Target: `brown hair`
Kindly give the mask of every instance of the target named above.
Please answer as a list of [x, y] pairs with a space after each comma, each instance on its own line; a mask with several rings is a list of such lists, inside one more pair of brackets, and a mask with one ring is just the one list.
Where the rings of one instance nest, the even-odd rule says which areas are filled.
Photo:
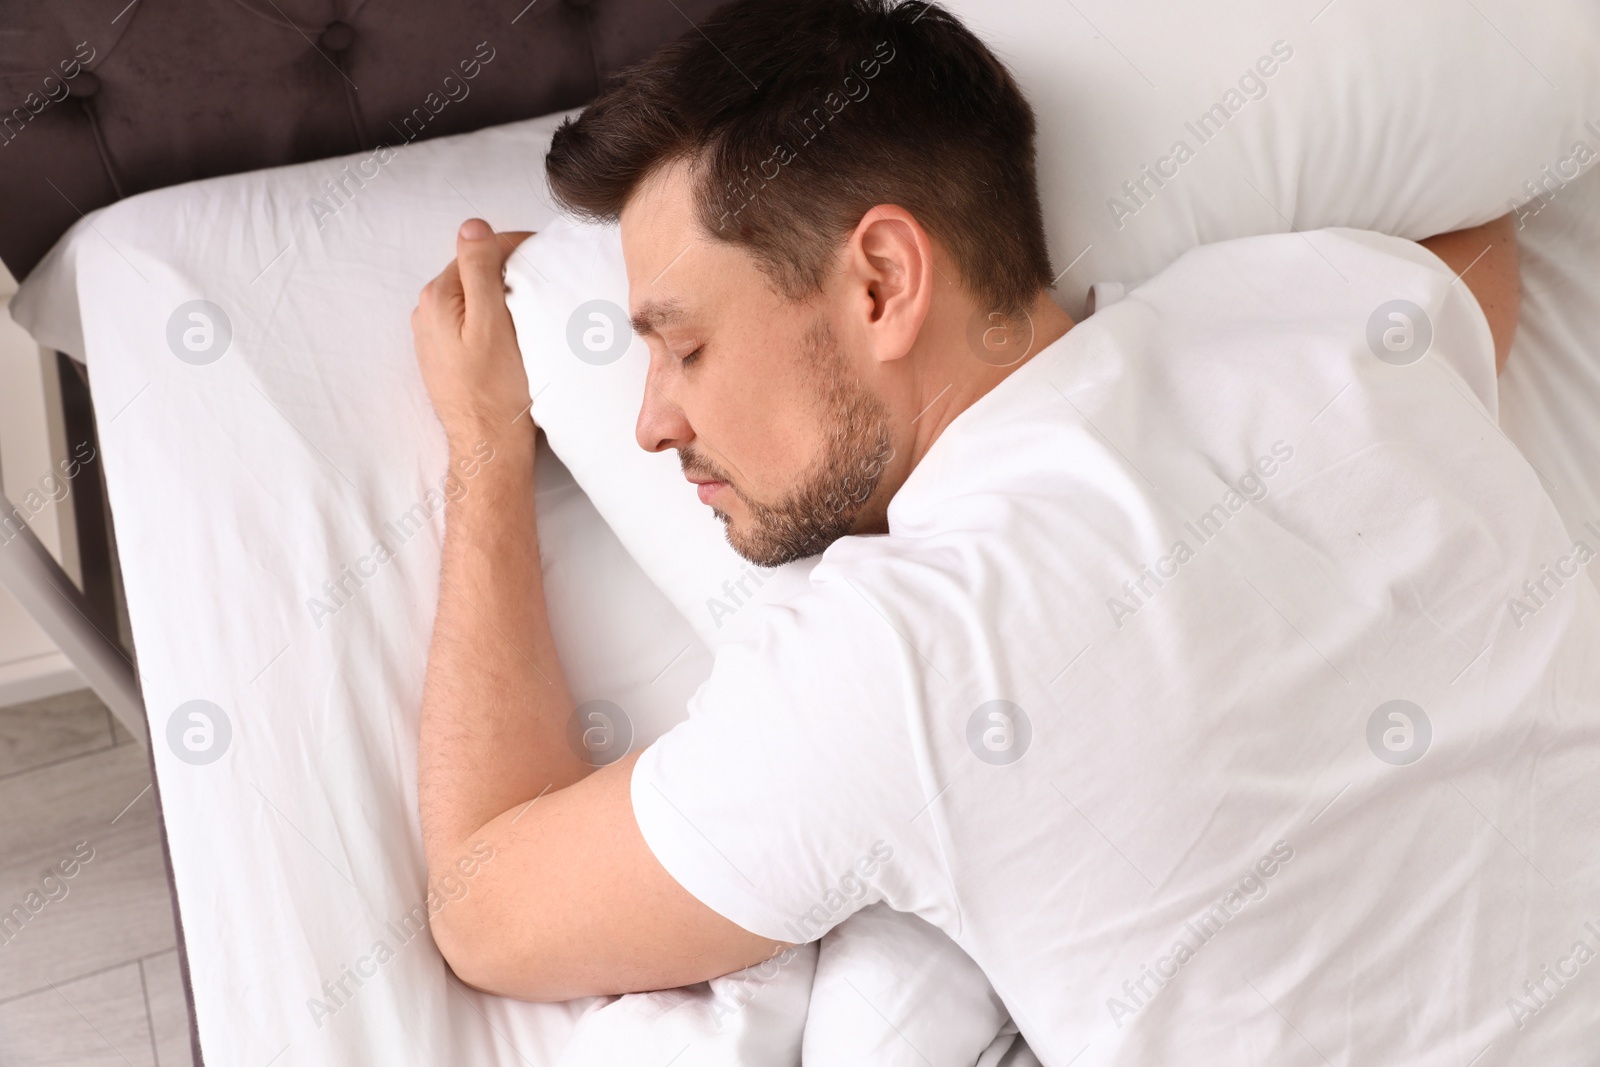
[[555, 131], [546, 166], [551, 192], [574, 215], [614, 222], [638, 187], [656, 168], [680, 160], [690, 161], [700, 226], [709, 236], [747, 248], [786, 298], [800, 300], [819, 291], [841, 243], [873, 205], [894, 203], [908, 210], [952, 254], [967, 289], [988, 309], [1013, 316], [1053, 283], [1035, 175], [1033, 111], [1005, 67], [971, 32], [938, 4], [893, 0], [733, 0], [643, 62], [612, 75], [598, 99]]

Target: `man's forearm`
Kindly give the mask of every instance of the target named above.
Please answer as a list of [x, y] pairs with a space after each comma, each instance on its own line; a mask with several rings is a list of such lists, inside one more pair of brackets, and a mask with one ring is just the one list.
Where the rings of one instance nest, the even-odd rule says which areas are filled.
[[656, 860], [633, 817], [631, 775], [637, 752], [593, 772], [583, 743], [567, 744], [573, 705], [556, 655], [544, 599], [535, 516], [533, 403], [514, 324], [505, 302], [504, 261], [527, 233], [494, 234], [482, 219], [469, 219], [457, 233], [457, 257], [422, 288], [411, 322], [419, 369], [451, 448], [451, 469], [472, 470], [471, 458], [482, 461], [466, 490], [447, 505], [438, 607], [423, 694], [419, 747], [419, 796], [429, 877], [428, 912], [435, 945], [462, 981], [486, 991], [539, 1000], [692, 984], [767, 959], [783, 946], [747, 932], [693, 897]]
[[[505, 432], [486, 436], [495, 450], [462, 496], [448, 504], [438, 607], [424, 685], [419, 748], [419, 800], [430, 881], [444, 874], [464, 853], [470, 836], [504, 811], [580, 780], [592, 769], [564, 741], [572, 704], [554, 648], [543, 592], [534, 505], [534, 432], [526, 415]], [[452, 444], [452, 463], [467, 448]]]

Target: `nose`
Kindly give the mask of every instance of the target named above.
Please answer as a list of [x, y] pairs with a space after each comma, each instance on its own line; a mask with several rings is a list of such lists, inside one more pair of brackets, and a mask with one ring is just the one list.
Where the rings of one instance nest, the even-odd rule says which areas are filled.
[[693, 439], [693, 430], [680, 408], [664, 392], [658, 359], [652, 354], [640, 410], [636, 425], [636, 441], [647, 452], [659, 452], [687, 445]]

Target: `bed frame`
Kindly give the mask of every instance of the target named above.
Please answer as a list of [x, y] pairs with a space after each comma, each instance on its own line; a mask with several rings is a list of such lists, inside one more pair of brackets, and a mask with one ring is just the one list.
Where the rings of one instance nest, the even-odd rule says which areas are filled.
[[[578, 107], [595, 96], [606, 77], [688, 31], [714, 8], [718, 0], [455, 0], [444, 3], [338, 0], [133, 0], [123, 7], [73, 0], [45, 4], [0, 0], [0, 205], [0, 258], [20, 281], [80, 216], [122, 198], [187, 181], [312, 160], [463, 132]], [[135, 668], [118, 643], [90, 622], [80, 592], [29, 533], [0, 557], [0, 582], [10, 588], [149, 751]], [[195, 1065], [202, 1064], [181, 914], [175, 897], [173, 907]], [[465, 83], [458, 73], [486, 47], [495, 59]], [[163, 816], [162, 846], [172, 880]]]

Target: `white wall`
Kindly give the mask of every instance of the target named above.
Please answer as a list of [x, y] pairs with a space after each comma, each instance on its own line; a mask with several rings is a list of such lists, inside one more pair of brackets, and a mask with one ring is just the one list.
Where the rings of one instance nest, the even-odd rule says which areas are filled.
[[[67, 455], [54, 355], [43, 351], [10, 317], [9, 302], [17, 284], [8, 270], [0, 263], [0, 485], [14, 505], [21, 505], [35, 534], [74, 580], [81, 582], [71, 494], [53, 502], [46, 479]], [[0, 587], [0, 707], [84, 686], [76, 670], [4, 589]], [[23, 504], [30, 496], [34, 507]]]

